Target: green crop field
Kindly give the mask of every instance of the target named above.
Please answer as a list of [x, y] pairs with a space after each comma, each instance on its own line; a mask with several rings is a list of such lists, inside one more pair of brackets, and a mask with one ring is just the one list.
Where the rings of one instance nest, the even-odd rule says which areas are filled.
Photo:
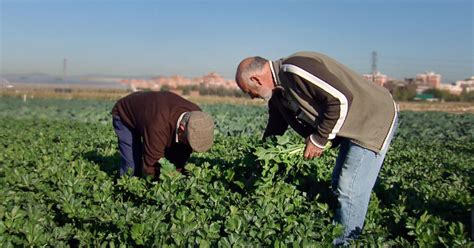
[[[264, 143], [260, 141], [267, 117], [265, 108], [256, 106], [208, 105], [203, 108], [213, 114], [216, 122], [215, 143], [209, 153], [193, 154], [186, 168], [190, 174], [185, 176], [175, 171], [171, 163], [162, 160], [162, 172], [158, 182], [138, 178], [118, 177], [116, 172], [119, 159], [115, 134], [112, 128], [110, 112], [113, 102], [84, 100], [30, 100], [26, 102], [13, 98], [0, 98], [0, 243], [2, 247], [45, 246], [59, 247], [70, 246], [115, 247], [121, 246], [193, 247], [328, 247], [341, 228], [332, 224], [335, 202], [329, 184], [337, 150], [331, 150], [318, 159], [303, 161], [301, 148], [304, 141], [292, 131]], [[472, 247], [470, 213], [474, 200], [474, 114], [459, 115], [442, 113], [402, 112], [400, 116], [400, 127], [387, 156], [372, 195], [363, 236], [352, 245], [400, 247]]]

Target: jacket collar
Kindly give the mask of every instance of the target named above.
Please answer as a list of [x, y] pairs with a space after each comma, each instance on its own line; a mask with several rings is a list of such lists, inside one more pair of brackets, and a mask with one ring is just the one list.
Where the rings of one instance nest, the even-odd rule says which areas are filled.
[[175, 130], [175, 142], [178, 143], [179, 143], [179, 136], [178, 136], [180, 124], [182, 120], [186, 113], [189, 113], [187, 112], [183, 112], [179, 117], [177, 121], [177, 122]]
[[273, 61], [269, 60], [273, 79], [276, 88], [282, 88], [282, 82], [280, 76], [282, 72], [281, 70], [282, 60], [284, 59], [280, 59], [280, 60]]

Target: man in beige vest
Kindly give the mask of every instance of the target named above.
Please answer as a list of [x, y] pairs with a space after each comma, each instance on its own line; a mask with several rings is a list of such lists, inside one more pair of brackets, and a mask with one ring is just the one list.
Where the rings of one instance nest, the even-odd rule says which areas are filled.
[[326, 148], [340, 144], [340, 149], [332, 177], [332, 188], [338, 200], [339, 206], [336, 212], [335, 221], [344, 225], [344, 234], [334, 240], [334, 245], [344, 245], [356, 238], [362, 231], [371, 192], [376, 180], [392, 138], [397, 128], [397, 108], [390, 94], [386, 89], [371, 82], [329, 57], [316, 52], [299, 52], [281, 60], [273, 61], [258, 57], [248, 57], [239, 64], [236, 74], [236, 81], [241, 90], [254, 98], [261, 98], [268, 101], [269, 119], [263, 138], [274, 135], [282, 135], [290, 125], [294, 130], [306, 139], [305, 158], [312, 159], [321, 155]]

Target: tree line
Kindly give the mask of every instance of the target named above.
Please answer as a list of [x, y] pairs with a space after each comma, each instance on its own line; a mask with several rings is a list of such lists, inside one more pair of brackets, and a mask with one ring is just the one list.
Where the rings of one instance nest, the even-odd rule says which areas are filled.
[[[194, 85], [178, 86], [175, 90], [181, 90], [183, 95], [189, 95], [193, 92], [199, 92], [199, 95], [206, 96], [213, 95], [211, 96], [231, 97], [235, 97], [244, 98], [249, 96], [238, 89], [232, 89], [226, 88], [222, 86], [206, 86], [201, 84], [199, 85]], [[434, 89], [427, 89], [421, 93], [431, 95], [441, 101], [456, 102], [474, 102], [474, 92], [463, 92], [459, 95], [455, 95], [446, 90]], [[392, 85], [388, 84], [387, 87], [396, 101], [414, 101], [417, 96], [416, 85], [412, 84], [407, 84], [402, 86], [398, 85]], [[163, 84], [160, 89], [162, 91], [167, 91], [175, 89], [166, 84]]]
[[[436, 98], [441, 101], [454, 102], [474, 102], [474, 91], [468, 92], [464, 91], [459, 95], [455, 95], [451, 93], [447, 90], [433, 89], [428, 89], [424, 91], [423, 90], [422, 94], [427, 94], [432, 95], [433, 98]], [[417, 96], [416, 85], [412, 84], [409, 84], [401, 86], [389, 85], [387, 87], [392, 94], [393, 98], [397, 101], [414, 101]]]

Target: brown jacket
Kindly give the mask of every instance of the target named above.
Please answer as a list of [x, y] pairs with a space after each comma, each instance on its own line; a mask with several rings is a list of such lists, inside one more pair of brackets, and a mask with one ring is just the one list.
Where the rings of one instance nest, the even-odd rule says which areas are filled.
[[[264, 137], [275, 134], [281, 134], [291, 122], [287, 121], [287, 126], [273, 123], [272, 119], [280, 119], [287, 115], [284, 119], [296, 121], [301, 126], [312, 127], [314, 132], [310, 135], [312, 142], [321, 147], [325, 146], [328, 141], [340, 137], [348, 138], [359, 145], [375, 152], [379, 152], [387, 143], [387, 137], [393, 125], [397, 112], [395, 104], [388, 90], [365, 79], [345, 66], [322, 54], [311, 52], [299, 52], [288, 57], [271, 63], [272, 73], [279, 89], [270, 100], [269, 109], [269, 122]], [[308, 136], [308, 129], [296, 132]], [[279, 110], [275, 110], [277, 106], [280, 106]]]
[[118, 101], [113, 108], [112, 115], [120, 117], [122, 122], [137, 135], [143, 138], [143, 148], [144, 172], [149, 175], [157, 175], [159, 172], [159, 165], [157, 162], [160, 158], [165, 157], [177, 166], [184, 166], [192, 151], [192, 149], [187, 145], [180, 144], [175, 142], [176, 129], [179, 116], [184, 112], [201, 110], [197, 105], [171, 92], [136, 92], [126, 96]]

